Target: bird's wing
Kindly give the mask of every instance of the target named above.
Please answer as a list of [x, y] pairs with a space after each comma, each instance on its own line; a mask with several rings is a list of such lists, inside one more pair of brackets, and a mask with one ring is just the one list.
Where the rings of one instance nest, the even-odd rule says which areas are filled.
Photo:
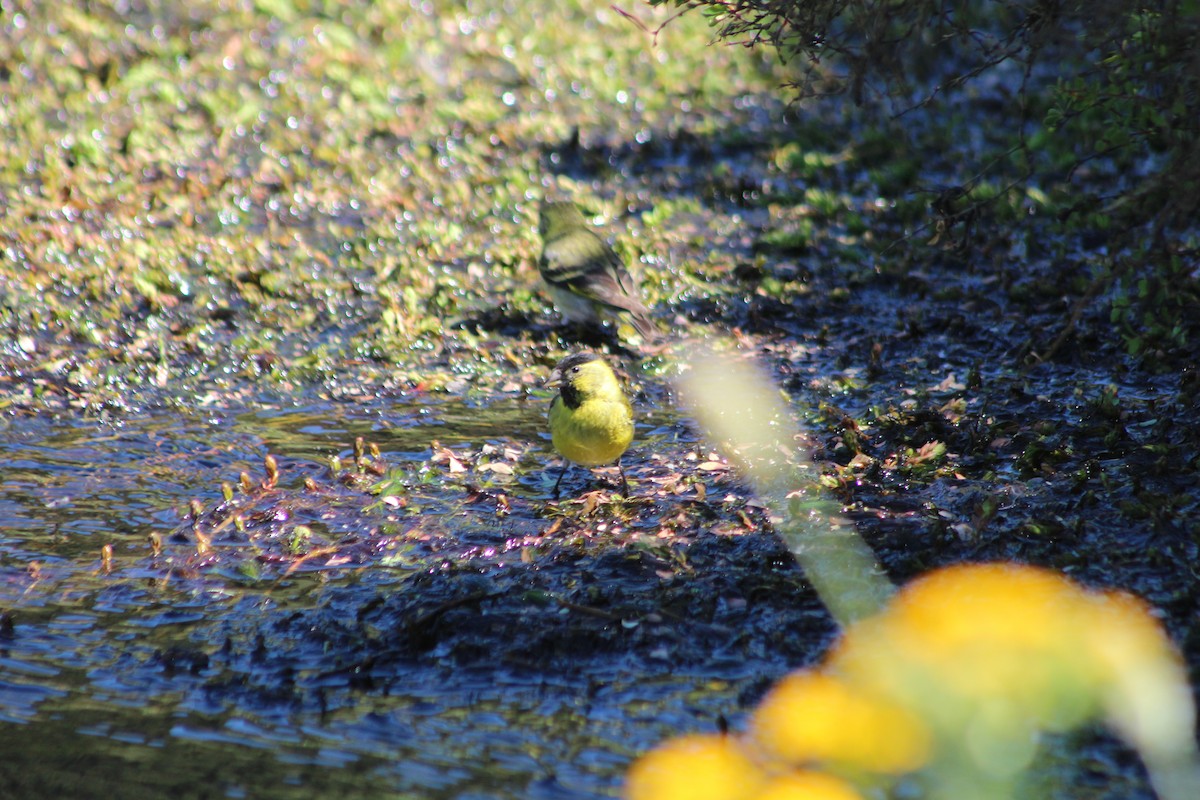
[[589, 231], [576, 231], [571, 234], [546, 243], [539, 266], [542, 274], [548, 283], [567, 289], [579, 295], [609, 306], [644, 316], [647, 312], [638, 295], [638, 288], [634, 286], [632, 277], [616, 253], [601, 239]]

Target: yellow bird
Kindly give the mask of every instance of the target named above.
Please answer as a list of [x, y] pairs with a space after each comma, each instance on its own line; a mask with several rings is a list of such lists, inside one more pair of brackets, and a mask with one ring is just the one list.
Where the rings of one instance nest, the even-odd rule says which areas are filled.
[[[568, 356], [552, 371], [548, 384], [558, 386], [559, 392], [552, 402], [549, 413], [549, 425], [555, 450], [568, 461], [587, 467], [603, 466], [616, 463], [621, 476], [622, 494], [628, 494], [628, 485], [620, 459], [631, 443], [634, 431], [632, 407], [611, 367], [595, 354], [583, 352]], [[554, 495], [558, 497], [559, 485], [570, 464], [565, 464], [555, 484]]]
[[629, 271], [607, 242], [593, 231], [576, 205], [571, 201], [543, 202], [539, 215], [539, 232], [544, 245], [539, 261], [539, 271], [547, 286], [555, 306], [568, 322], [596, 325], [600, 323], [600, 312], [628, 312], [640, 336], [649, 343], [658, 339], [659, 335]]

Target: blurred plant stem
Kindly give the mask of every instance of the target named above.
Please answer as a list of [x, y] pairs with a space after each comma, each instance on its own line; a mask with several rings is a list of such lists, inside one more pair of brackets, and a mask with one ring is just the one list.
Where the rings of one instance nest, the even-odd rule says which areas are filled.
[[803, 444], [796, 417], [775, 384], [749, 357], [733, 352], [731, 347], [721, 353], [711, 348], [688, 355], [688, 367], [676, 380], [679, 393], [708, 438], [729, 457], [769, 511], [772, 522], [822, 600], [840, 625], [845, 626], [878, 612], [895, 590], [875, 560], [875, 555], [849, 523], [840, 516], [841, 504], [826, 496], [816, 479], [816, 468]]

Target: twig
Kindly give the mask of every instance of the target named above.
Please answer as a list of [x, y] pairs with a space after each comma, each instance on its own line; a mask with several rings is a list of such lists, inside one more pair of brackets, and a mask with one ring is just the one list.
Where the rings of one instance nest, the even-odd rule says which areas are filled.
[[642, 21], [631, 13], [624, 10], [615, 4], [610, 4], [610, 8], [617, 13], [632, 22], [642, 31], [652, 36], [652, 45], [657, 47], [659, 34], [671, 22], [689, 10], [689, 7], [685, 7], [669, 17], [656, 28], [652, 30], [647, 27]]

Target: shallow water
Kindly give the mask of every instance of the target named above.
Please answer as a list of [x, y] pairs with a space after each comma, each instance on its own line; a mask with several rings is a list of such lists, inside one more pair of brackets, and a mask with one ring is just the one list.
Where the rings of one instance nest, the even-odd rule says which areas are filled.
[[[354, 690], [340, 665], [357, 657], [353, 637], [342, 655], [290, 628], [299, 615], [337, 619], [402, 592], [412, 568], [373, 566], [348, 570], [300, 572], [271, 582], [224, 564], [179, 557], [191, 548], [184, 517], [191, 499], [210, 507], [221, 502], [221, 481], [235, 483], [243, 470], [260, 479], [264, 454], [277, 455], [283, 488], [311, 475], [327, 480], [330, 455], [351, 459], [354, 437], [367, 436], [393, 466], [425, 461], [432, 440], [462, 452], [488, 444], [530, 448], [533, 464], [545, 460], [540, 404], [504, 399], [491, 405], [440, 400], [357, 405], [325, 403], [198, 414], [171, 411], [109, 422], [27, 419], [0, 429], [0, 448], [7, 466], [0, 494], [0, 608], [11, 623], [0, 636], [1, 795], [8, 796], [235, 797], [388, 796], [409, 790], [423, 797], [581, 797], [610, 795], [632, 756], [699, 716], [714, 720], [736, 706], [737, 685], [758, 671], [731, 664], [697, 672], [626, 670], [617, 662], [584, 662], [570, 675], [553, 675], [484, 659], [464, 670], [449, 658], [368, 668], [374, 689]], [[507, 486], [519, 496], [545, 495], [551, 472], [539, 468]], [[641, 426], [657, 438], [673, 434], [669, 418]], [[496, 566], [505, 558], [473, 545], [480, 564]], [[533, 520], [510, 520], [496, 547]], [[151, 533], [170, 544], [165, 555], [152, 555]], [[359, 526], [367, 539], [380, 520], [366, 517]], [[101, 550], [112, 544], [113, 562], [106, 571]], [[463, 518], [463, 543], [471, 538], [471, 521]]]

